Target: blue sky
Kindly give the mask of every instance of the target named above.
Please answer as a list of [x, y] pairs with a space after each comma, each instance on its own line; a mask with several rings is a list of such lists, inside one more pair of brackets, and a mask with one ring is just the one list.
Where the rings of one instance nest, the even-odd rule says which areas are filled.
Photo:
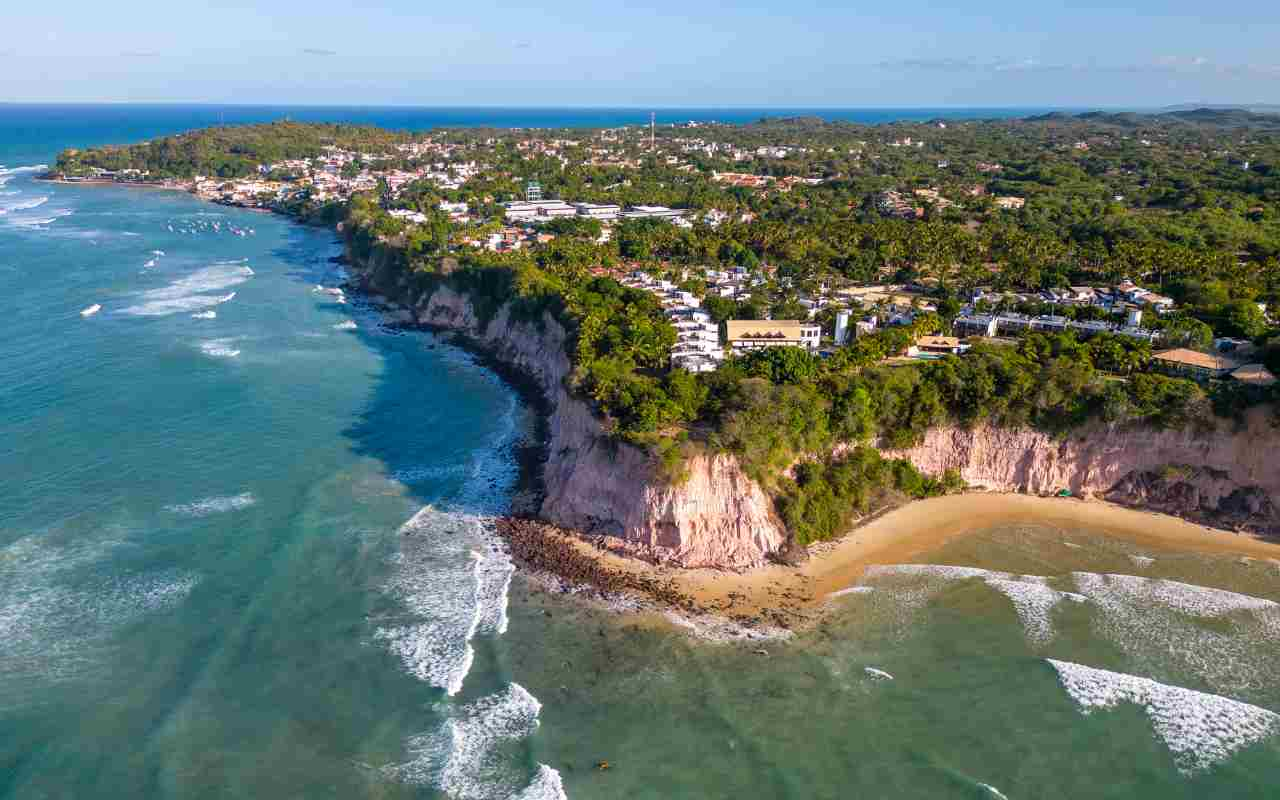
[[215, 4], [147, 0], [35, 2], [16, 0], [0, 16], [0, 101], [89, 101], [461, 105], [746, 106], [1156, 106], [1181, 102], [1280, 103], [1280, 3], [1251, 0], [1226, 4], [1141, 0], [1125, 10], [1097, 0], [1054, 6], [996, 0], [984, 3], [753, 1], [730, 8], [715, 3], [657, 1], [644, 8], [618, 2], [494, 3], [489, 0], [442, 3], [396, 0], [375, 3], [223, 0]]

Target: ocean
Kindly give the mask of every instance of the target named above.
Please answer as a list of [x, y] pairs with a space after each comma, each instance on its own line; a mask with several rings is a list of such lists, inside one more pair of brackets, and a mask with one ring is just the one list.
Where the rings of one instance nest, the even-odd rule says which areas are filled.
[[470, 356], [429, 334], [387, 331], [361, 302], [315, 291], [342, 281], [334, 233], [161, 190], [42, 184], [32, 178], [63, 147], [135, 140], [223, 120], [331, 118], [403, 126], [612, 124], [635, 111], [193, 108], [162, 106], [0, 106], [0, 387], [0, 798], [839, 798], [1267, 798], [1280, 783], [1280, 563], [1150, 550], [1096, 532], [1027, 524], [978, 530], [910, 564], [873, 569], [816, 628], [787, 639], [762, 641], [707, 634], [698, 621], [650, 619], [540, 589], [517, 572], [486, 522], [507, 507], [517, 474], [515, 449], [532, 431], [532, 412], [509, 387]]

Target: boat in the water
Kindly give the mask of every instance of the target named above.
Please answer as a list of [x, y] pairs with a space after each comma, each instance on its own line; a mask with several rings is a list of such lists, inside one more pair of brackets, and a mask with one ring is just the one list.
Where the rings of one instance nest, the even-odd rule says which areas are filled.
[[89, 317], [95, 315], [101, 310], [102, 306], [96, 303], [78, 312], [83, 317]]

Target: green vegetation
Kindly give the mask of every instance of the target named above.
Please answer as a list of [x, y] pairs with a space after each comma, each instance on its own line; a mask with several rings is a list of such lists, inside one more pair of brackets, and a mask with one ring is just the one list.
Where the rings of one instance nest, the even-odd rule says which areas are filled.
[[55, 169], [67, 175], [85, 175], [96, 169], [115, 171], [130, 169], [150, 172], [150, 178], [189, 178], [200, 175], [228, 178], [238, 178], [257, 174], [259, 165], [287, 160], [319, 157], [329, 146], [374, 153], [389, 153], [395, 144], [410, 140], [410, 136], [375, 127], [338, 124], [297, 123], [284, 121], [267, 124], [209, 128], [138, 144], [65, 151], [59, 155]]
[[[1028, 426], [1060, 436], [1088, 422], [1203, 429], [1277, 397], [1277, 389], [1215, 383], [1205, 386], [1152, 371], [1150, 346], [1126, 337], [1029, 334], [1011, 342], [977, 344], [967, 355], [924, 362], [897, 359], [918, 335], [945, 332], [975, 287], [989, 291], [977, 310], [1062, 314], [1073, 319], [1117, 320], [1099, 307], [1050, 305], [1037, 292], [1077, 285], [1115, 285], [1125, 278], [1176, 301], [1176, 313], [1143, 316], [1168, 345], [1205, 349], [1216, 335], [1244, 338], [1262, 347], [1258, 358], [1280, 373], [1280, 331], [1272, 320], [1280, 306], [1280, 117], [1203, 109], [1158, 116], [1123, 114], [1050, 115], [1034, 120], [858, 125], [809, 119], [765, 120], [753, 125], [661, 129], [655, 154], [644, 137], [619, 131], [433, 131], [434, 160], [482, 165], [459, 189], [420, 180], [393, 194], [384, 183], [343, 203], [314, 204], [305, 193], [277, 208], [318, 223], [340, 222], [354, 257], [373, 265], [380, 285], [450, 286], [467, 292], [482, 320], [504, 307], [523, 320], [555, 319], [567, 330], [572, 390], [593, 404], [613, 437], [650, 450], [667, 479], [680, 480], [690, 452], [729, 452], [776, 497], [779, 512], [799, 541], [822, 540], [892, 497], [918, 497], [958, 489], [956, 476], [923, 477], [903, 461], [882, 458], [872, 447], [908, 448], [938, 425]], [[666, 366], [675, 332], [650, 294], [625, 288], [603, 273], [640, 267], [699, 295], [712, 319], [808, 319], [803, 300], [825, 285], [908, 284], [938, 312], [916, 315], [913, 325], [888, 328], [817, 357], [799, 350], [773, 349], [732, 360], [713, 373], [692, 375]], [[203, 131], [128, 147], [66, 152], [57, 169], [79, 175], [93, 168], [151, 170], [151, 178], [256, 175], [260, 164], [321, 156], [330, 145], [367, 154], [343, 164], [344, 175], [423, 163], [392, 150], [412, 137], [368, 128], [281, 123]], [[612, 226], [607, 241], [597, 220], [551, 219], [520, 249], [498, 254], [472, 246], [503, 230], [499, 203], [519, 196], [528, 180], [539, 180], [545, 195], [577, 201], [668, 205], [694, 210], [688, 228], [654, 220], [627, 220]], [[708, 294], [700, 269], [742, 267], [753, 279], [749, 300]], [[921, 208], [919, 219], [890, 218], [879, 201], [890, 190]], [[754, 190], [715, 179], [717, 171], [775, 178]], [[439, 208], [441, 201], [468, 203], [472, 218], [455, 223]], [[421, 213], [426, 222], [408, 223], [387, 213], [395, 208]], [[1024, 198], [1021, 209], [1001, 209], [995, 197]], [[817, 317], [830, 328], [832, 312]]]

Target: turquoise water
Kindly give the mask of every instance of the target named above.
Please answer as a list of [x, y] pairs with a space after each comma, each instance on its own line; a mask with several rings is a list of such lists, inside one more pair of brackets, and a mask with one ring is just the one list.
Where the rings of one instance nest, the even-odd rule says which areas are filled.
[[[826, 623], [789, 641], [705, 642], [676, 627], [541, 591], [524, 580], [486, 534], [485, 517], [504, 509], [515, 474], [512, 448], [530, 429], [529, 413], [512, 391], [465, 354], [428, 335], [384, 332], [372, 312], [313, 290], [341, 280], [332, 234], [259, 214], [204, 205], [179, 192], [38, 184], [22, 166], [50, 160], [24, 136], [0, 145], [0, 275], [6, 288], [0, 318], [0, 798], [452, 797], [457, 798], [888, 798], [1275, 797], [1280, 778], [1280, 565], [1268, 561], [1144, 551], [1094, 533], [1024, 525], [977, 531], [922, 560], [989, 570], [885, 569], [842, 598]], [[73, 139], [89, 124], [80, 118], [49, 140]], [[83, 145], [114, 136], [100, 128]]]

